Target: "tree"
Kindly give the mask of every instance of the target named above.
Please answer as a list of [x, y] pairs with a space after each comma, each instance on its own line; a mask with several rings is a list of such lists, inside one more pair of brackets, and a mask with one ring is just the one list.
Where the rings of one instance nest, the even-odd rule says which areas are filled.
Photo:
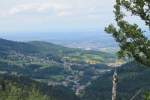
[[139, 17], [143, 22], [144, 20], [145, 25], [148, 29], [147, 35], [148, 34], [150, 33], [150, 0], [116, 0], [116, 3], [114, 7], [115, 10], [114, 10], [116, 25], [112, 25], [112, 24], [105, 28], [105, 31], [108, 33], [112, 34], [112, 35], [118, 43], [120, 47], [120, 51], [118, 53], [119, 57], [126, 57], [133, 58], [138, 62], [147, 66], [150, 66], [150, 40], [143, 34], [146, 32], [141, 29], [138, 24], [134, 23], [135, 24], [132, 24], [125, 20], [125, 17], [128, 15], [124, 13], [126, 12], [124, 11], [129, 12], [134, 16], [135, 16]]
[[39, 91], [33, 88], [29, 93], [29, 98], [28, 96], [27, 100], [48, 100], [48, 97], [46, 95], [42, 95]]
[[9, 83], [6, 88], [5, 90], [0, 90], [0, 100], [55, 100], [55, 99], [46, 95], [42, 94], [39, 90], [34, 87], [27, 87], [23, 88], [25, 87], [20, 87], [19, 84], [13, 83]]
[[150, 92], [146, 92], [144, 96], [144, 100], [150, 100]]

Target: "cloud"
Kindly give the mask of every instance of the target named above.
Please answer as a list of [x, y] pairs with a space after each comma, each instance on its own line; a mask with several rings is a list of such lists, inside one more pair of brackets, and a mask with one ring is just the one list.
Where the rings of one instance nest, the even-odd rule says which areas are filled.
[[14, 15], [22, 13], [22, 14], [25, 13], [26, 15], [26, 12], [39, 13], [45, 12], [47, 9], [50, 9], [51, 5], [43, 4], [36, 4], [32, 3], [34, 4], [30, 3], [32, 4], [26, 4], [18, 5], [10, 9], [8, 12], [9, 15]]
[[30, 32], [36, 32], [40, 31], [41, 32], [56, 31], [60, 31], [69, 30], [71, 31], [76, 30], [74, 31], [81, 30], [85, 30], [96, 29], [104, 26], [112, 21], [113, 17], [112, 11], [113, 5], [113, 1], [115, 0], [0, 0], [0, 27], [0, 32], [25, 32], [23, 31]]
[[27, 15], [31, 15], [36, 13], [37, 14], [45, 14], [50, 15], [48, 14], [55, 16], [80, 16], [95, 15], [100, 14], [102, 11], [102, 9], [105, 10], [109, 8], [109, 7], [105, 5], [107, 5], [113, 2], [109, 0], [108, 0], [101, 2], [99, 1], [101, 0], [49, 0], [42, 2], [32, 2], [33, 1], [21, 4], [17, 4], [10, 8], [6, 11], [0, 11], [0, 15], [5, 15], [9, 16], [23, 14]]

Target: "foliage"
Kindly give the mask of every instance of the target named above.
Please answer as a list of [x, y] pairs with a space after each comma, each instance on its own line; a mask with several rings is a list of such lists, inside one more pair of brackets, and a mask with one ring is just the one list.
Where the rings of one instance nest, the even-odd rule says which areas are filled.
[[[79, 100], [79, 99], [74, 93], [74, 92], [66, 87], [62, 86], [49, 86], [46, 84], [38, 82], [35, 81], [26, 77], [21, 77], [6, 75], [0, 75], [0, 100], [64, 100], [68, 99], [71, 100]], [[2, 88], [3, 87], [5, 88]]]
[[[150, 69], [140, 64], [135, 62], [131, 62], [126, 64], [118, 68], [118, 76], [119, 76], [117, 88], [117, 94], [118, 100], [130, 100], [132, 96], [136, 94], [136, 92], [142, 89], [142, 92], [134, 99], [137, 100], [143, 100], [144, 91], [149, 91], [150, 89], [150, 84], [149, 86], [150, 80]], [[85, 100], [109, 100], [111, 99], [112, 83], [112, 79], [113, 71], [108, 73], [107, 73], [97, 79], [98, 80], [93, 81], [91, 85], [85, 89], [85, 90], [82, 95], [84, 96], [82, 98]]]
[[144, 100], [150, 100], [150, 92], [146, 92], [144, 95]]
[[[126, 15], [125, 14], [123, 11], [126, 11], [131, 12], [132, 15], [137, 16], [143, 21], [145, 22], [145, 27], [147, 26], [149, 31], [150, 30], [150, 0], [116, 0], [116, 3], [114, 7], [115, 21], [116, 19], [117, 26], [113, 25], [112, 24], [108, 26], [105, 30], [106, 32], [111, 33], [117, 42], [118, 42], [121, 49], [118, 53], [120, 58], [126, 56], [134, 58], [137, 61], [145, 65], [150, 65], [150, 40], [144, 35], [144, 31], [137, 25], [139, 24], [132, 24], [125, 20]], [[149, 34], [149, 32], [148, 30], [148, 33], [146, 34]]]
[[15, 84], [8, 84], [10, 85], [6, 87], [6, 90], [0, 90], [0, 100], [48, 100], [48, 96], [44, 95], [42, 95], [39, 91], [34, 88], [29, 89], [25, 88], [23, 88], [16, 85], [18, 84], [13, 85]]

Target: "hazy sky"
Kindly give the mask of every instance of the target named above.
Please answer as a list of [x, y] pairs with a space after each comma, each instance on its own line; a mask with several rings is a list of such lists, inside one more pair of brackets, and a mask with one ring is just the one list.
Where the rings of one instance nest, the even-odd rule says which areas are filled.
[[104, 27], [108, 24], [112, 22], [113, 16], [113, 12], [112, 14], [113, 8], [113, 0], [0, 0], [0, 33], [16, 33], [21, 32], [19, 33], [24, 33], [29, 32], [27, 33], [38, 32], [67, 32], [78, 31], [76, 32], [85, 31], [83, 32], [90, 31], [103, 31]]

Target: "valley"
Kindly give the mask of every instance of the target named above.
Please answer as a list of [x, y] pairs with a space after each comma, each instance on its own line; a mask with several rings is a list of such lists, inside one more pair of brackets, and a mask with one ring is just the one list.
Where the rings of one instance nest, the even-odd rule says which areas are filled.
[[[118, 90], [119, 94], [118, 98], [121, 98], [121, 100], [127, 100], [137, 91], [142, 87], [144, 91], [138, 96], [141, 98], [145, 91], [150, 89], [148, 81], [144, 80], [150, 80], [148, 76], [150, 70], [144, 66], [132, 61], [125, 63], [124, 59], [119, 62], [116, 62], [116, 55], [113, 53], [108, 53], [100, 51], [89, 50], [85, 50], [77, 48], [70, 48], [50, 43], [46, 42], [39, 41], [25, 42], [19, 42], [2, 39], [0, 39], [0, 84], [4, 82], [12, 84], [7, 88], [15, 87], [17, 90], [27, 85], [26, 91], [28, 94], [28, 89], [33, 89], [33, 94], [35, 91], [32, 85], [36, 85], [40, 92], [36, 93], [42, 97], [41, 93], [48, 96], [47, 98], [51, 97], [57, 100], [64, 100], [66, 99], [65, 95], [71, 99], [69, 100], [110, 100], [111, 96], [112, 82], [112, 77], [114, 69], [113, 65], [114, 66], [119, 63], [121, 67], [118, 67], [117, 70], [119, 77]], [[132, 92], [133, 94], [129, 94], [127, 87], [130, 87], [130, 93]], [[63, 95], [59, 92], [62, 92], [65, 91]], [[135, 81], [138, 84], [133, 85]], [[70, 92], [71, 94], [67, 93]], [[142, 100], [138, 99], [136, 100]]]
[[80, 90], [82, 90], [89, 85], [90, 85], [92, 80], [96, 80], [99, 76], [106, 72], [108, 72], [112, 70], [113, 69], [105, 64], [109, 62], [113, 63], [115, 59], [115, 55], [113, 54], [109, 54], [102, 52], [95, 51], [89, 50], [74, 49], [52, 44], [51, 43], [35, 41], [31, 42], [24, 43], [20, 42], [17, 42], [1, 39], [0, 46], [1, 47], [0, 52], [1, 57], [0, 58], [0, 73], [2, 74], [6, 74], [20, 76], [24, 76], [29, 77], [37, 81], [46, 83], [46, 84], [55, 86], [56, 85], [62, 85], [68, 87], [74, 91], [75, 91], [78, 95]]

